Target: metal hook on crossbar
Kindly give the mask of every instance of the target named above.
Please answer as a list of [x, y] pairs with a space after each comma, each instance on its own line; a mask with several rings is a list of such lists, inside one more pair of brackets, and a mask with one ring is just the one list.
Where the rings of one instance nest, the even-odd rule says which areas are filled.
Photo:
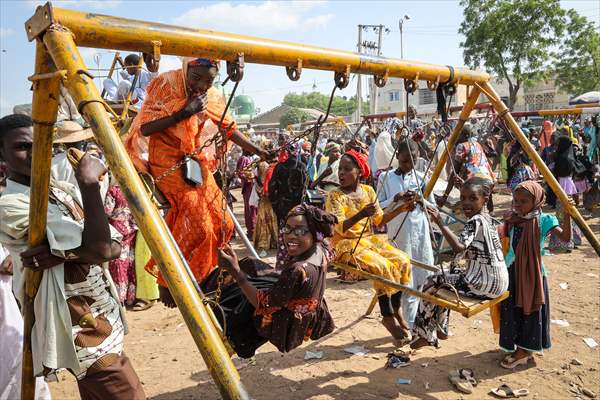
[[351, 66], [347, 65], [345, 71], [341, 72], [335, 72], [334, 79], [335, 84], [337, 88], [342, 89], [346, 88], [348, 85], [350, 81], [350, 67]]
[[152, 54], [142, 53], [144, 61], [149, 72], [158, 72], [160, 59], [161, 59], [160, 47], [162, 46], [162, 41], [151, 41], [152, 47], [153, 45], [153, 50]]
[[223, 84], [224, 85], [230, 80], [234, 82], [238, 82], [242, 80], [244, 75], [244, 53], [238, 53], [238, 59], [232, 62], [228, 61], [226, 62], [227, 77]]
[[407, 93], [407, 94], [411, 94], [415, 92], [417, 88], [417, 84], [415, 80], [405, 79], [404, 82], [404, 87]]
[[293, 81], [298, 81], [300, 78], [302, 70], [302, 59], [298, 59], [297, 66], [286, 66], [286, 73], [289, 79]]
[[389, 69], [386, 69], [385, 73], [382, 75], [375, 75], [374, 78], [374, 83], [377, 87], [382, 88], [387, 84], [387, 82], [389, 75]]

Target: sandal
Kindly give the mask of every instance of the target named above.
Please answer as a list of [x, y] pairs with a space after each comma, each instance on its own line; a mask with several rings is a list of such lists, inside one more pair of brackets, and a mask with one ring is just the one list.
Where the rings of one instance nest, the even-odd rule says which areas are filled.
[[507, 369], [513, 369], [520, 365], [527, 365], [529, 361], [529, 360], [533, 360], [533, 356], [529, 356], [518, 359], [515, 359], [512, 355], [507, 357], [499, 364], [504, 368]]
[[473, 386], [470, 382], [463, 378], [457, 370], [452, 370], [454, 371], [450, 371], [448, 377], [450, 381], [455, 387], [459, 391], [466, 394], [472, 394], [473, 390]]
[[156, 302], [156, 300], [152, 300], [138, 299], [131, 309], [133, 311], [143, 311], [148, 309], [152, 307]]
[[503, 398], [513, 398], [524, 397], [529, 394], [529, 390], [524, 388], [522, 389], [512, 390], [508, 385], [504, 384], [499, 387], [491, 390], [491, 393], [498, 397]]
[[478, 383], [474, 375], [474, 373], [472, 369], [466, 368], [465, 368], [457, 370], [462, 378], [468, 381], [471, 385], [475, 387]]

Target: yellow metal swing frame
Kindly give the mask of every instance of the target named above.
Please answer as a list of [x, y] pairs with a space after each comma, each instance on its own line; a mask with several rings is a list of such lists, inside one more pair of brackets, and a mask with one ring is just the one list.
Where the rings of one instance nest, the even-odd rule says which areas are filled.
[[[29, 244], [34, 247], [44, 241], [52, 146], [52, 133], [57, 114], [60, 85], [64, 85], [77, 105], [80, 112], [93, 129], [97, 142], [102, 146], [112, 172], [122, 188], [139, 228], [146, 239], [180, 311], [224, 399], [250, 399], [241, 381], [201, 294], [196, 291], [185, 267], [186, 260], [182, 256], [167, 227], [148, 195], [107, 113], [106, 107], [79, 53], [78, 46], [148, 53], [158, 60], [160, 54], [210, 57], [235, 62], [242, 53], [246, 62], [283, 66], [296, 71], [299, 78], [302, 68], [334, 71], [337, 78], [348, 80], [350, 73], [370, 74], [382, 83], [389, 77], [428, 81], [433, 86], [440, 83], [469, 85], [471, 90], [457, 125], [449, 139], [448, 148], [452, 149], [461, 130], [480, 94], [485, 94], [545, 177], [548, 183], [595, 249], [600, 255], [600, 244], [577, 210], [568, 203], [568, 199], [546, 166], [531, 146], [489, 82], [489, 74], [467, 69], [380, 57], [299, 44], [135, 20], [57, 8], [48, 3], [39, 7], [25, 25], [28, 40], [36, 42], [35, 72], [31, 79], [33, 83], [32, 115], [34, 128], [30, 215]], [[26, 280], [26, 299], [22, 305], [25, 317], [22, 399], [33, 400], [35, 391], [31, 353], [31, 330], [34, 320], [32, 308], [42, 274], [28, 270]], [[424, 194], [429, 195], [447, 159], [445, 152], [437, 166]]]

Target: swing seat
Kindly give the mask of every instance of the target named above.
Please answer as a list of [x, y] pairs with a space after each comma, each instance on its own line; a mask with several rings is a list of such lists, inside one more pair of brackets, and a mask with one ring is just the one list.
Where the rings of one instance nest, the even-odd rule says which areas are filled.
[[[352, 273], [371, 280], [377, 281], [383, 284], [432, 303], [459, 313], [465, 317], [468, 318], [481, 312], [504, 300], [509, 296], [508, 290], [495, 299], [478, 299], [458, 294], [446, 289], [441, 289], [437, 291], [435, 295], [418, 291], [409, 287], [368, 272], [356, 267], [352, 265], [333, 262], [331, 265], [336, 268]], [[370, 314], [374, 308], [377, 298], [376, 294], [370, 305], [366, 315]], [[422, 268], [425, 265], [411, 260], [412, 265]], [[436, 267], [426, 266], [430, 269]]]

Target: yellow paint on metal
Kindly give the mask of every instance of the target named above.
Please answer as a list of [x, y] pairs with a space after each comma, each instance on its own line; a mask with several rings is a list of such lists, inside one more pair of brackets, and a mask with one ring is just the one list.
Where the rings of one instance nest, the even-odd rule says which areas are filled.
[[441, 172], [444, 169], [449, 157], [460, 135], [460, 133], [464, 125], [472, 111], [478, 99], [481, 92], [478, 88], [474, 87], [470, 92], [469, 96], [462, 110], [456, 125], [450, 137], [448, 138], [446, 150], [441, 154], [440, 158], [433, 171], [424, 191], [424, 197], [426, 198], [430, 195]]
[[600, 102], [594, 102], [596, 103], [578, 104], [574, 106], [577, 108], [583, 108], [596, 107], [600, 107]]
[[[53, 20], [74, 32], [76, 45], [126, 51], [153, 53], [154, 49], [153, 41], [161, 41], [161, 54], [166, 55], [209, 57], [232, 61], [237, 60], [239, 53], [244, 53], [244, 62], [295, 67], [298, 63], [298, 59], [302, 59], [302, 68], [343, 72], [349, 68], [350, 72], [383, 76], [386, 72], [391, 77], [444, 82], [450, 80], [451, 74], [448, 66], [432, 64], [367, 55], [319, 47], [234, 34], [155, 23], [58, 8], [50, 9], [48, 4], [36, 11], [36, 15], [25, 25], [28, 32], [35, 32], [40, 29], [35, 24], [44, 20], [40, 15], [52, 16]], [[489, 81], [488, 73], [455, 67], [453, 81], [463, 84], [470, 84]]]
[[540, 156], [531, 145], [529, 141], [520, 128], [492, 86], [488, 83], [477, 85], [486, 95], [506, 124], [513, 133], [527, 154], [537, 167], [546, 182], [557, 196], [565, 209], [580, 228], [598, 255], [600, 256], [600, 241], [587, 224], [575, 206], [571, 205], [568, 197], [548, 167], [543, 161]]
[[[56, 121], [61, 78], [61, 74], [57, 73], [53, 62], [42, 43], [36, 42], [35, 71], [33, 82], [32, 117], [34, 122], [33, 131], [33, 141], [31, 175], [30, 181], [31, 195], [30, 200], [28, 242], [29, 247], [34, 247], [43, 243], [46, 237], [46, 230], [50, 168], [52, 157], [53, 125]], [[32, 355], [31, 332], [35, 319], [33, 307], [34, 300], [44, 273], [26, 269], [25, 274], [25, 299], [21, 305], [24, 318], [24, 336], [22, 374], [21, 398], [25, 400], [33, 400], [35, 396], [35, 384]]]
[[538, 115], [541, 116], [550, 116], [571, 115], [580, 115], [582, 112], [582, 108], [569, 108], [565, 109], [542, 110], [537, 111]]
[[220, 337], [201, 298], [195, 289], [190, 277], [186, 272], [185, 261], [171, 237], [167, 226], [148, 196], [127, 153], [107, 114], [96, 87], [91, 78], [82, 73], [86, 68], [70, 32], [60, 25], [52, 25], [43, 36], [43, 40], [56, 65], [66, 70], [68, 75], [66, 86], [74, 101], [81, 108], [82, 114], [93, 130], [97, 140], [105, 152], [112, 173], [119, 183], [137, 223], [151, 250], [188, 327], [223, 397], [229, 399], [249, 399], [248, 395]]

